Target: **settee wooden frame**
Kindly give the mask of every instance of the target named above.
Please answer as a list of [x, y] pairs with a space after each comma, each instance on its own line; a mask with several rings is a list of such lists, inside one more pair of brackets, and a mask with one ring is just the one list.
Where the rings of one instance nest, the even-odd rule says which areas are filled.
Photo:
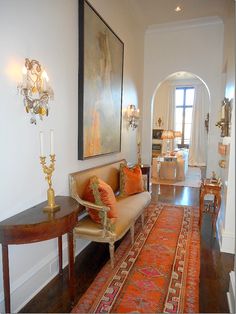
[[[130, 230], [131, 238], [131, 243], [134, 244], [134, 226], [137, 219], [141, 216], [142, 226], [144, 225], [144, 210], [150, 202], [150, 193], [146, 191], [140, 193], [147, 193], [144, 195], [147, 200], [144, 207], [139, 210], [138, 215], [135, 214], [130, 224], [128, 224], [126, 228], [124, 228], [120, 234], [116, 234], [113, 230], [111, 220], [107, 216], [107, 214], [110, 209], [109, 207], [97, 205], [93, 203], [86, 201], [81, 198], [81, 193], [78, 193], [78, 184], [79, 176], [80, 172], [70, 173], [69, 178], [70, 194], [80, 205], [80, 212], [84, 213], [87, 208], [91, 208], [98, 211], [102, 211], [102, 215], [101, 236], [97, 237], [89, 234], [81, 234], [79, 231], [79, 227], [80, 219], [77, 226], [74, 230], [74, 235], [91, 241], [107, 243], [109, 244], [109, 248], [110, 258], [112, 269], [114, 266], [114, 243], [119, 240]], [[116, 166], [118, 172], [118, 165], [123, 162], [127, 162], [125, 160], [121, 160], [116, 162], [105, 165], [99, 167], [111, 167]], [[90, 178], [93, 172], [96, 175], [98, 167], [94, 168], [81, 171], [83, 174], [87, 171], [90, 176]], [[119, 183], [112, 186], [113, 189], [117, 187]], [[88, 176], [87, 181], [89, 180], [89, 175]], [[137, 194], [136, 198], [139, 196]], [[132, 197], [135, 198], [135, 196]]]

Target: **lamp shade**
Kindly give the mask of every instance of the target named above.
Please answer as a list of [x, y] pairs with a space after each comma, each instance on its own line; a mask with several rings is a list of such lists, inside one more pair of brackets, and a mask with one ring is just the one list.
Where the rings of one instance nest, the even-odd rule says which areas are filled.
[[174, 131], [172, 130], [165, 130], [162, 132], [161, 139], [174, 139]]
[[179, 138], [183, 136], [182, 135], [181, 131], [174, 131], [174, 136], [175, 138]]

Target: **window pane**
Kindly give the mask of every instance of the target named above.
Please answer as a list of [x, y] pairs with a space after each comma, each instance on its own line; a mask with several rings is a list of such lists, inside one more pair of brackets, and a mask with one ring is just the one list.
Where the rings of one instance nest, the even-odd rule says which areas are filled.
[[192, 112], [193, 108], [186, 108], [185, 111], [185, 123], [192, 123]]
[[188, 106], [193, 106], [194, 94], [194, 88], [190, 88], [192, 89], [186, 89], [186, 98], [185, 105]]
[[174, 141], [176, 141], [176, 145], [182, 144], [181, 143], [181, 138], [178, 138]]
[[183, 116], [183, 108], [176, 108], [175, 111], [175, 122], [176, 126], [177, 124], [181, 124], [182, 126]]
[[191, 124], [185, 124], [184, 131], [184, 143], [186, 140], [190, 140], [191, 130]]
[[175, 92], [175, 106], [183, 106], [184, 96], [184, 90], [182, 89], [176, 89]]
[[179, 131], [182, 132], [182, 123], [178, 124], [180, 123], [177, 124], [177, 122], [175, 126], [175, 131]]

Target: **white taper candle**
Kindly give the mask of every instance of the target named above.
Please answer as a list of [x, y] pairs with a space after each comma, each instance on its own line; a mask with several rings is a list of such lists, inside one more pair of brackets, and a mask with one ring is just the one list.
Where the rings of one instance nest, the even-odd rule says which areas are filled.
[[43, 137], [43, 133], [41, 130], [40, 135], [40, 156], [43, 157], [44, 157], [44, 148]]
[[50, 154], [53, 155], [54, 155], [54, 133], [52, 129], [50, 131]]
[[223, 105], [221, 109], [221, 119], [225, 119], [225, 105]]

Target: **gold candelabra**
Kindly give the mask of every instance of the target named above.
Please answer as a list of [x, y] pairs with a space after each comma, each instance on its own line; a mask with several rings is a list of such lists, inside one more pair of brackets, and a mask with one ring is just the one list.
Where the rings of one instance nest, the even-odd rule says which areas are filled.
[[50, 154], [50, 164], [48, 167], [46, 164], [46, 157], [44, 156], [40, 156], [40, 162], [42, 166], [43, 170], [44, 173], [46, 174], [45, 179], [47, 180], [49, 187], [47, 191], [47, 195], [48, 205], [42, 209], [45, 211], [51, 213], [53, 213], [59, 210], [60, 208], [60, 206], [55, 204], [55, 195], [54, 191], [52, 187], [52, 174], [55, 169], [55, 154]]

